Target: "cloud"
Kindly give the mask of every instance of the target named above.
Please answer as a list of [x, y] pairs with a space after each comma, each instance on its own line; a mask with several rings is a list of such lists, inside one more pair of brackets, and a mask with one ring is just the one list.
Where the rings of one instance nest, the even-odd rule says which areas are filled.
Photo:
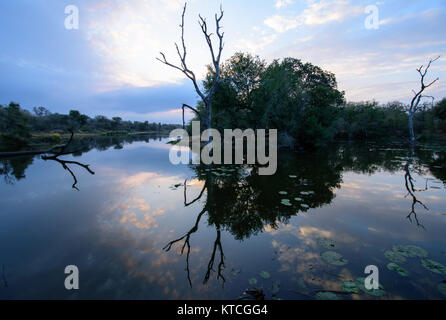
[[[47, 3], [30, 1], [0, 2], [0, 11], [9, 13], [0, 20], [0, 35], [4, 44], [0, 56], [0, 69], [6, 76], [0, 79], [0, 103], [16, 101], [26, 108], [42, 105], [54, 112], [64, 113], [71, 109], [76, 109], [90, 116], [101, 114], [138, 120], [182, 122], [177, 110], [182, 103], [194, 104], [198, 99], [193, 87], [183, 75], [155, 60], [160, 51], [165, 51], [167, 58], [174, 63], [178, 62], [173, 41], [179, 41], [182, 0], [73, 0], [73, 4], [80, 6], [80, 30], [68, 32], [63, 25], [64, 2]], [[445, 28], [446, 8], [440, 1], [420, 2], [398, 0], [379, 3], [381, 24], [378, 30], [366, 30], [364, 25], [366, 1], [340, 0], [300, 1], [276, 0], [256, 3], [254, 13], [250, 2], [224, 2], [225, 15], [224, 24], [226, 43], [223, 60], [237, 50], [251, 51], [269, 60], [290, 56], [310, 62], [335, 73], [341, 89], [345, 90], [349, 99], [376, 99], [385, 101], [409, 97], [418, 80], [414, 69], [436, 55], [446, 56]], [[218, 3], [201, 0], [190, 3], [186, 17], [186, 40], [189, 66], [201, 81], [206, 71], [206, 64], [210, 62], [209, 51], [196, 20], [199, 11], [213, 21], [213, 12], [218, 9]], [[436, 61], [429, 75], [441, 78], [437, 86], [428, 89], [439, 98], [446, 93], [444, 83], [446, 60]], [[274, 5], [282, 11], [270, 13]], [[28, 19], [16, 19], [25, 14]]]
[[256, 36], [252, 35], [248, 38], [242, 38], [238, 40], [234, 47], [238, 50], [249, 51], [250, 53], [257, 54], [261, 52], [264, 48], [268, 46], [272, 43], [278, 38], [278, 34], [270, 34], [272, 35], [261, 36], [260, 38], [256, 38]]
[[[165, 52], [167, 57], [174, 63], [178, 63], [174, 43], [178, 40], [180, 33], [178, 25], [181, 18], [180, 8], [185, 2], [178, 0], [164, 0], [160, 2], [153, 0], [141, 0], [113, 1], [113, 5], [110, 5], [110, 0], [100, 0], [88, 7], [88, 13], [85, 18], [85, 35], [95, 53], [102, 58], [101, 71], [107, 75], [108, 80], [99, 89], [103, 91], [112, 90], [122, 86], [145, 87], [169, 84], [179, 84], [185, 77], [182, 73], [167, 66], [156, 60], [160, 55], [160, 51]], [[188, 60], [189, 68], [194, 69], [199, 77], [206, 68], [199, 56], [189, 55]], [[190, 19], [192, 15], [187, 12], [185, 29], [187, 43], [191, 48], [195, 48], [196, 37], [201, 36], [200, 32], [194, 33], [194, 38], [189, 38]]]
[[184, 6], [185, 1], [183, 0], [161, 0], [161, 1], [168, 9], [173, 10], [177, 10]]
[[177, 109], [181, 106], [182, 103], [193, 104], [197, 101], [197, 96], [191, 83], [186, 81], [179, 84], [160, 85], [147, 87], [134, 87], [130, 86], [105, 92], [98, 93], [91, 98], [92, 108], [89, 109], [97, 112], [104, 112], [108, 110], [110, 112], [122, 111], [124, 110], [129, 113], [153, 113]]
[[277, 32], [281, 33], [294, 29], [300, 25], [302, 24], [302, 23], [299, 18], [300, 17], [294, 17], [289, 18], [279, 15], [273, 15], [265, 20], [264, 22], [267, 26], [271, 28]]
[[[431, 68], [428, 75], [430, 80], [440, 76], [440, 81], [429, 89], [429, 94], [434, 95], [437, 100], [446, 95], [446, 88], [441, 80], [445, 78], [446, 60], [446, 50], [444, 38], [444, 29], [440, 28], [441, 23], [444, 19], [444, 11], [428, 9], [420, 12], [418, 16], [412, 15], [388, 25], [381, 25], [378, 30], [366, 30], [362, 21], [358, 21], [348, 24], [348, 31], [345, 24], [329, 25], [311, 33], [312, 38], [308, 41], [295, 40], [286, 47], [282, 47], [271, 53], [270, 58], [274, 58], [292, 56], [314, 64], [334, 73], [337, 78], [340, 90], [346, 90], [346, 98], [353, 101], [370, 100], [374, 99], [383, 103], [396, 100], [407, 102], [411, 96], [411, 90], [419, 87], [419, 77], [414, 69], [439, 55], [443, 56]], [[303, 34], [301, 39], [305, 38], [307, 34]], [[396, 10], [395, 15], [400, 16]]]
[[265, 24], [277, 32], [282, 33], [296, 28], [302, 25], [312, 26], [321, 25], [334, 22], [343, 22], [348, 17], [354, 17], [363, 13], [364, 11], [362, 7], [350, 4], [350, 1], [342, 0], [332, 0], [334, 1], [323, 0], [319, 1], [307, 0], [307, 7], [300, 15], [289, 17], [278, 15], [274, 15], [264, 20]]
[[324, 0], [317, 2], [313, 1], [309, 1], [309, 8], [305, 9], [301, 16], [304, 24], [309, 25], [317, 25], [329, 23], [334, 22], [342, 22], [345, 18], [350, 17], [354, 17], [364, 13], [364, 9], [360, 6], [352, 5], [351, 6], [350, 1], [342, 0], [335, 0], [331, 1]]
[[140, 172], [140, 173], [130, 176], [126, 177], [122, 179], [121, 184], [127, 188], [136, 188], [148, 183], [153, 180], [161, 177], [160, 176], [160, 175], [156, 173], [152, 172]]
[[[120, 220], [121, 223], [129, 223], [133, 225], [138, 229], [149, 229], [158, 227], [156, 216], [164, 215], [165, 211], [159, 208], [155, 210], [151, 210], [145, 199], [130, 199], [128, 203], [122, 203], [118, 204], [118, 208], [122, 210], [123, 214]], [[135, 211], [139, 211], [138, 215]]]
[[283, 7], [285, 7], [293, 3], [295, 1], [291, 0], [276, 0], [275, 2], [275, 6], [278, 10], [279, 9]]
[[162, 46], [155, 25], [162, 20], [163, 14], [158, 12], [149, 2], [138, 0], [129, 0], [131, 1], [115, 2], [113, 6], [106, 7], [102, 1], [90, 7], [87, 19], [87, 37], [93, 50], [103, 59], [102, 70], [108, 75], [108, 82], [103, 84], [102, 90], [125, 85], [141, 87], [158, 85], [164, 83], [176, 83], [182, 78], [177, 74], [165, 70], [165, 66], [156, 63], [155, 57]]

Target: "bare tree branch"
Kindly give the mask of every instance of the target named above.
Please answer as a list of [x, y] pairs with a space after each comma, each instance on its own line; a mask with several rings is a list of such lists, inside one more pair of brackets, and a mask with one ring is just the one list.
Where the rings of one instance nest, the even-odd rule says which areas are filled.
[[[186, 59], [187, 53], [184, 34], [185, 28], [185, 16], [187, 7], [187, 3], [185, 3], [182, 14], [181, 22], [180, 26], [181, 30], [181, 50], [179, 45], [175, 42], [175, 47], [180, 61], [180, 65], [176, 65], [168, 61], [164, 53], [160, 52], [162, 58], [157, 58], [157, 60], [168, 66], [180, 71], [188, 78], [191, 80], [194, 86], [195, 90], [202, 100], [206, 108], [206, 125], [208, 129], [211, 127], [212, 111], [211, 107], [212, 101], [215, 91], [220, 79], [220, 66], [221, 56], [224, 45], [223, 40], [224, 36], [224, 32], [221, 32], [221, 27], [220, 23], [224, 15], [221, 5], [220, 8], [220, 14], [215, 14], [216, 34], [219, 40], [218, 43], [218, 52], [215, 52], [211, 38], [213, 34], [208, 32], [208, 27], [205, 19], [199, 15], [199, 24], [203, 33], [211, 54], [212, 61], [215, 71], [214, 81], [207, 95], [200, 89], [194, 72], [188, 68]], [[194, 111], [199, 116], [199, 112], [195, 109], [187, 105], [183, 105], [183, 128], [184, 126], [184, 108], [187, 107]], [[201, 116], [199, 121], [202, 121]]]
[[157, 60], [171, 67], [180, 71], [188, 77], [193, 83], [195, 89], [198, 95], [204, 100], [207, 99], [199, 87], [197, 83], [196, 77], [193, 71], [190, 70], [187, 66], [186, 58], [187, 54], [187, 51], [185, 43], [184, 33], [184, 29], [185, 23], [184, 24], [185, 15], [187, 7], [187, 3], [185, 3], [183, 10], [182, 17], [182, 21], [180, 25], [181, 31], [181, 40], [183, 52], [181, 54], [178, 44], [174, 43], [181, 63], [181, 67], [173, 64], [168, 61], [164, 53], [160, 52], [163, 59], [157, 58]]
[[202, 119], [201, 115], [198, 110], [186, 104], [183, 104], [182, 107], [182, 113], [183, 127], [184, 130], [185, 126], [185, 108], [188, 108], [194, 112], [199, 118], [201, 122], [202, 120]]
[[430, 87], [440, 79], [438, 77], [426, 85], [425, 82], [425, 78], [433, 62], [437, 61], [440, 57], [439, 55], [436, 59], [431, 59], [426, 67], [423, 65], [416, 69], [420, 76], [420, 88], [418, 92], [411, 90], [414, 94], [408, 109], [409, 115], [409, 125], [410, 129], [411, 143], [415, 143], [415, 136], [413, 126], [413, 117], [415, 113], [419, 110], [419, 104], [423, 98], [432, 97], [423, 95], [423, 93], [426, 89]]

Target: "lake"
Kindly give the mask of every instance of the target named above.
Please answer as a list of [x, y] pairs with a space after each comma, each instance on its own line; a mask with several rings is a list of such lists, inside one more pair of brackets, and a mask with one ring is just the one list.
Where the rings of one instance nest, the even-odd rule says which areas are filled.
[[[255, 166], [204, 166], [172, 165], [169, 160], [168, 138], [143, 135], [138, 138], [96, 138], [85, 151], [60, 158], [88, 165], [95, 175], [76, 164], [67, 164], [66, 170], [60, 162], [33, 157], [1, 160], [0, 193], [0, 299], [238, 299], [246, 289], [260, 289], [270, 299], [302, 299], [327, 298], [352, 299], [445, 299], [446, 261], [446, 148], [434, 145], [420, 145], [412, 152], [405, 145], [368, 143], [356, 144], [342, 143], [313, 153], [280, 153], [277, 173], [273, 176], [258, 176]], [[381, 290], [368, 290], [363, 287], [364, 269], [370, 265], [378, 266]], [[79, 268], [80, 289], [68, 291], [64, 288], [65, 268], [70, 264]]]

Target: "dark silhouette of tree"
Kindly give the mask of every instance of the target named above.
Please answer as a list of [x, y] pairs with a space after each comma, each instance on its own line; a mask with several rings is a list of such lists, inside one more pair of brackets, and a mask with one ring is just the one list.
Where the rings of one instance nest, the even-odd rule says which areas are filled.
[[410, 141], [411, 141], [412, 145], [416, 140], [414, 131], [413, 122], [414, 115], [419, 111], [420, 103], [422, 99], [426, 98], [435, 99], [431, 96], [428, 96], [423, 94], [425, 90], [434, 84], [440, 78], [437, 78], [428, 84], [425, 84], [425, 78], [430, 67], [432, 63], [439, 59], [440, 57], [439, 55], [436, 59], [431, 59], [426, 67], [423, 65], [416, 69], [420, 76], [420, 88], [418, 91], [412, 90], [414, 95], [408, 108], [409, 118]]
[[[223, 43], [224, 32], [221, 32], [221, 27], [220, 23], [224, 14], [221, 6], [220, 9], [220, 14], [215, 14], [216, 34], [218, 38], [218, 49], [214, 50], [214, 45], [211, 38], [213, 34], [209, 32], [206, 20], [199, 14], [199, 24], [207, 44], [209, 48], [212, 60], [212, 65], [214, 69], [214, 74], [213, 83], [210, 89], [205, 93], [200, 88], [195, 73], [187, 66], [187, 52], [184, 35], [184, 21], [187, 5], [185, 2], [182, 15], [182, 21], [180, 25], [181, 31], [181, 50], [177, 43], [175, 43], [176, 50], [181, 62], [179, 66], [168, 62], [164, 53], [160, 52], [162, 58], [156, 58], [161, 62], [169, 66], [182, 72], [185, 76], [191, 80], [197, 93], [200, 97], [205, 106], [206, 114], [205, 125], [207, 129], [211, 128], [212, 122], [212, 104], [215, 91], [220, 80], [220, 62], [224, 44]], [[198, 111], [194, 108], [183, 103], [183, 126], [184, 124], [184, 109], [189, 108], [199, 116]]]

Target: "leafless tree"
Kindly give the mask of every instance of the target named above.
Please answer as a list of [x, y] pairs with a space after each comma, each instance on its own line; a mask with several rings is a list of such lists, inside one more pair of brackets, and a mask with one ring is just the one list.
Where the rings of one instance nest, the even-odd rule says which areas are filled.
[[429, 98], [433, 100], [434, 98], [431, 96], [424, 95], [423, 92], [437, 81], [440, 79], [437, 78], [428, 84], [425, 84], [425, 78], [428, 71], [432, 63], [439, 59], [440, 57], [439, 55], [436, 59], [431, 59], [426, 67], [423, 65], [416, 69], [420, 76], [420, 87], [419, 91], [412, 90], [414, 94], [413, 98], [408, 109], [409, 115], [409, 119], [410, 139], [412, 144], [416, 142], [413, 125], [413, 118], [415, 114], [419, 109], [421, 100], [425, 98]]
[[[180, 65], [176, 65], [168, 61], [164, 53], [160, 51], [161, 57], [156, 59], [169, 66], [182, 72], [185, 76], [191, 80], [197, 93], [203, 101], [205, 107], [206, 113], [205, 125], [207, 129], [211, 128], [212, 114], [212, 102], [215, 91], [220, 79], [220, 62], [224, 44], [223, 42], [224, 32], [221, 32], [221, 27], [220, 23], [224, 14], [221, 6], [220, 9], [220, 14], [215, 14], [216, 34], [218, 38], [218, 49], [214, 50], [214, 45], [211, 38], [213, 34], [209, 32], [206, 20], [199, 14], [199, 24], [211, 54], [212, 62], [215, 72], [214, 80], [212, 86], [207, 93], [207, 94], [199, 87], [195, 73], [189, 69], [186, 59], [187, 53], [184, 36], [185, 24], [184, 22], [187, 5], [185, 2], [182, 15], [182, 21], [180, 25], [181, 31], [181, 50], [179, 45], [175, 43], [176, 50], [180, 60]], [[184, 125], [184, 109], [187, 108], [196, 113], [201, 120], [201, 117], [197, 109], [183, 103], [182, 107], [183, 111], [183, 127]]]

